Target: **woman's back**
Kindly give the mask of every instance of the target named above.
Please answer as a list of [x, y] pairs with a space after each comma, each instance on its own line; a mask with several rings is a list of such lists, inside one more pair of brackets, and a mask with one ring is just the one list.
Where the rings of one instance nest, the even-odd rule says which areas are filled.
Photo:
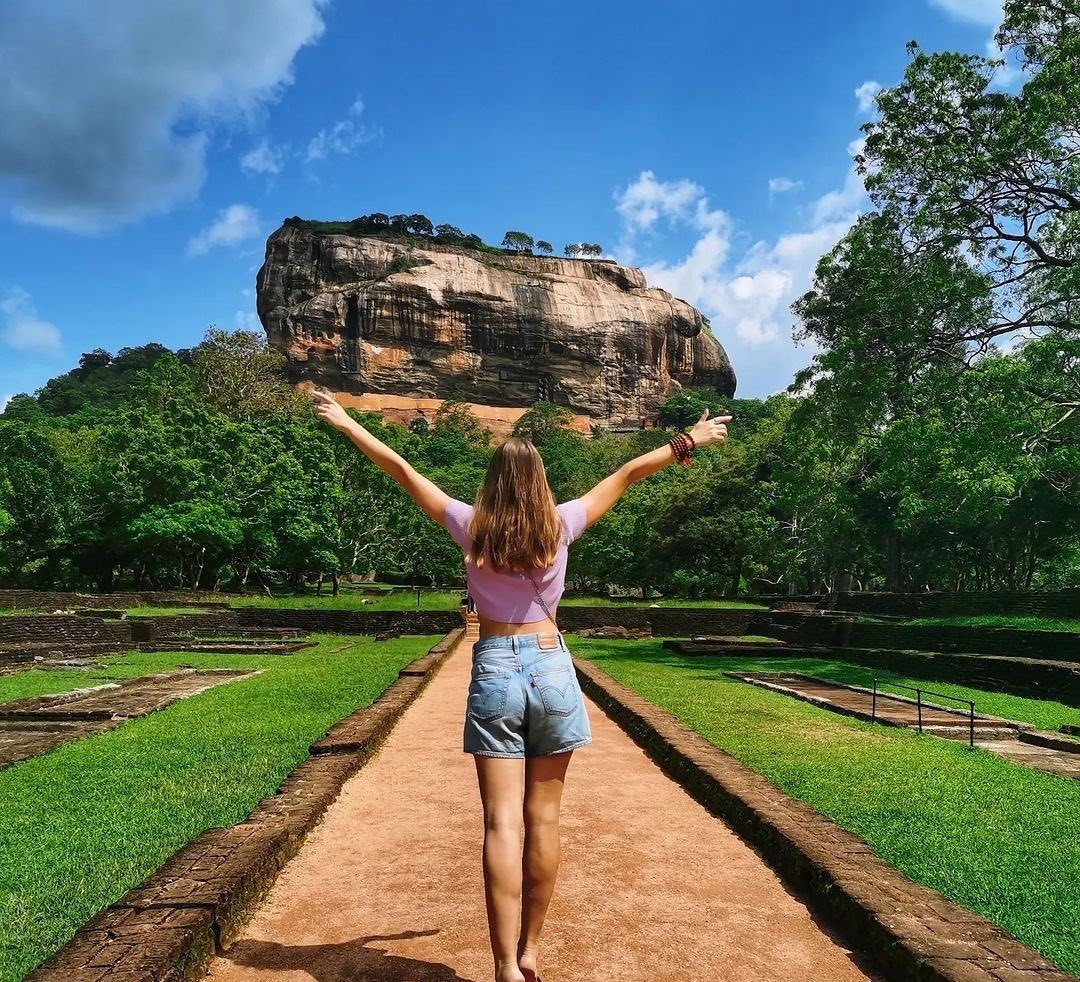
[[[586, 525], [586, 510], [583, 500], [578, 498], [556, 506], [565, 529], [552, 565], [533, 573], [532, 582], [527, 574], [497, 570], [489, 562], [478, 568], [469, 560], [466, 564], [469, 593], [475, 598], [477, 614], [488, 620], [506, 623], [527, 623], [543, 620], [547, 615], [536, 595], [538, 590], [549, 609], [554, 609], [564, 591], [568, 544], [580, 536]], [[472, 549], [472, 540], [467, 529], [475, 507], [458, 499], [450, 499], [446, 505], [443, 523], [454, 540], [467, 553]]]

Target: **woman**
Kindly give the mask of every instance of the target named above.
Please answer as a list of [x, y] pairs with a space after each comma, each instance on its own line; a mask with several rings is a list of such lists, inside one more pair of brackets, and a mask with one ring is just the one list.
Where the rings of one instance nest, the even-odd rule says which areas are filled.
[[[317, 415], [347, 435], [375, 464], [398, 482], [429, 517], [445, 527], [465, 552], [469, 594], [475, 599], [480, 638], [475, 642], [462, 749], [474, 755], [485, 821], [483, 861], [488, 922], [497, 982], [537, 982], [538, 939], [551, 898], [559, 862], [559, 812], [565, 777], [573, 751], [591, 741], [589, 721], [568, 650], [553, 615], [564, 586], [568, 544], [612, 507], [629, 486], [677, 460], [688, 464], [690, 449], [726, 440], [729, 415], [709, 419], [706, 410], [690, 432], [626, 463], [583, 496], [556, 507], [540, 455], [529, 440], [508, 438], [495, 450], [474, 506], [450, 497], [350, 417], [328, 392], [313, 393]], [[524, 854], [519, 845], [524, 822]]]

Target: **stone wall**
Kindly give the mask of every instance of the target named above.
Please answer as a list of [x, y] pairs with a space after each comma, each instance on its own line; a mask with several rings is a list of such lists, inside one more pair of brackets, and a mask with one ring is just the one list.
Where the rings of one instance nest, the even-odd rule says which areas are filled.
[[197, 605], [201, 603], [226, 604], [230, 598], [219, 593], [174, 591], [126, 592], [107, 594], [84, 594], [73, 592], [0, 589], [0, 608], [42, 610], [67, 610], [81, 608], [106, 609], [126, 609], [144, 606]]
[[296, 609], [253, 607], [236, 608], [240, 627], [293, 627], [309, 632], [371, 635], [386, 632], [405, 634], [443, 634], [462, 626], [463, 618], [459, 610], [439, 611], [351, 611], [314, 608]]
[[[1080, 666], [1032, 660], [961, 654], [944, 654], [899, 650], [850, 648], [833, 651], [830, 656], [840, 661], [886, 669], [916, 678], [946, 681], [992, 691], [1002, 691], [1029, 698], [1055, 700], [1074, 707], [1080, 707]], [[777, 651], [778, 658], [786, 656], [782, 649]]]
[[827, 615], [774, 611], [759, 614], [751, 620], [752, 632], [805, 644], [814, 644], [841, 647], [906, 649], [936, 652], [976, 653], [1045, 660], [1080, 662], [1080, 633], [952, 626], [911, 626], [900, 623], [868, 623]]
[[41, 615], [16, 615], [0, 617], [0, 645], [35, 643], [112, 644], [119, 648], [129, 644], [132, 640], [131, 623], [126, 621], [105, 621], [98, 618], [73, 615]]
[[763, 598], [763, 602], [803, 602], [816, 604], [823, 608], [870, 614], [894, 615], [911, 617], [1003, 615], [1008, 616], [1032, 616], [1080, 620], [1080, 587], [1055, 591], [939, 592], [897, 593], [864, 591], [821, 595], [780, 596], [773, 598]]
[[145, 642], [158, 640], [168, 635], [179, 634], [217, 632], [226, 633], [239, 627], [240, 623], [239, 611], [234, 609], [218, 611], [214, 610], [205, 613], [140, 617], [129, 621], [133, 626], [133, 637], [140, 642]]
[[568, 634], [587, 628], [621, 627], [645, 629], [658, 636], [687, 637], [700, 634], [742, 635], [749, 633], [748, 628], [755, 611], [698, 607], [584, 606], [569, 605], [558, 608], [557, 617], [560, 628]]

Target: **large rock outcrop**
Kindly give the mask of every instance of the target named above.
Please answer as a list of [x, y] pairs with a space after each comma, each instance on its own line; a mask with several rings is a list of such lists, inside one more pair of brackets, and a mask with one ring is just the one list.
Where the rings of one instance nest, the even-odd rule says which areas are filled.
[[271, 234], [257, 279], [257, 310], [272, 345], [286, 355], [294, 380], [316, 382], [338, 392], [376, 400], [381, 396], [430, 400], [454, 397], [489, 406], [526, 407], [544, 398], [603, 425], [635, 427], [651, 419], [661, 401], [685, 384], [734, 395], [736, 381], [727, 357], [695, 308], [660, 289], [647, 288], [642, 272], [607, 261], [551, 258], [486, 252], [459, 247], [326, 233], [290, 223]]

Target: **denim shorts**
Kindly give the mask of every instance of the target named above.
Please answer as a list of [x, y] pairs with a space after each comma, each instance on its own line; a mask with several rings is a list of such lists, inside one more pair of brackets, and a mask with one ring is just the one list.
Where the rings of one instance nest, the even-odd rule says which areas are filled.
[[468, 753], [494, 757], [521, 758], [550, 755], [576, 749], [592, 741], [591, 728], [569, 651], [560, 632], [555, 647], [541, 647], [538, 633], [491, 636], [473, 642], [472, 667], [463, 737], [463, 750]]

